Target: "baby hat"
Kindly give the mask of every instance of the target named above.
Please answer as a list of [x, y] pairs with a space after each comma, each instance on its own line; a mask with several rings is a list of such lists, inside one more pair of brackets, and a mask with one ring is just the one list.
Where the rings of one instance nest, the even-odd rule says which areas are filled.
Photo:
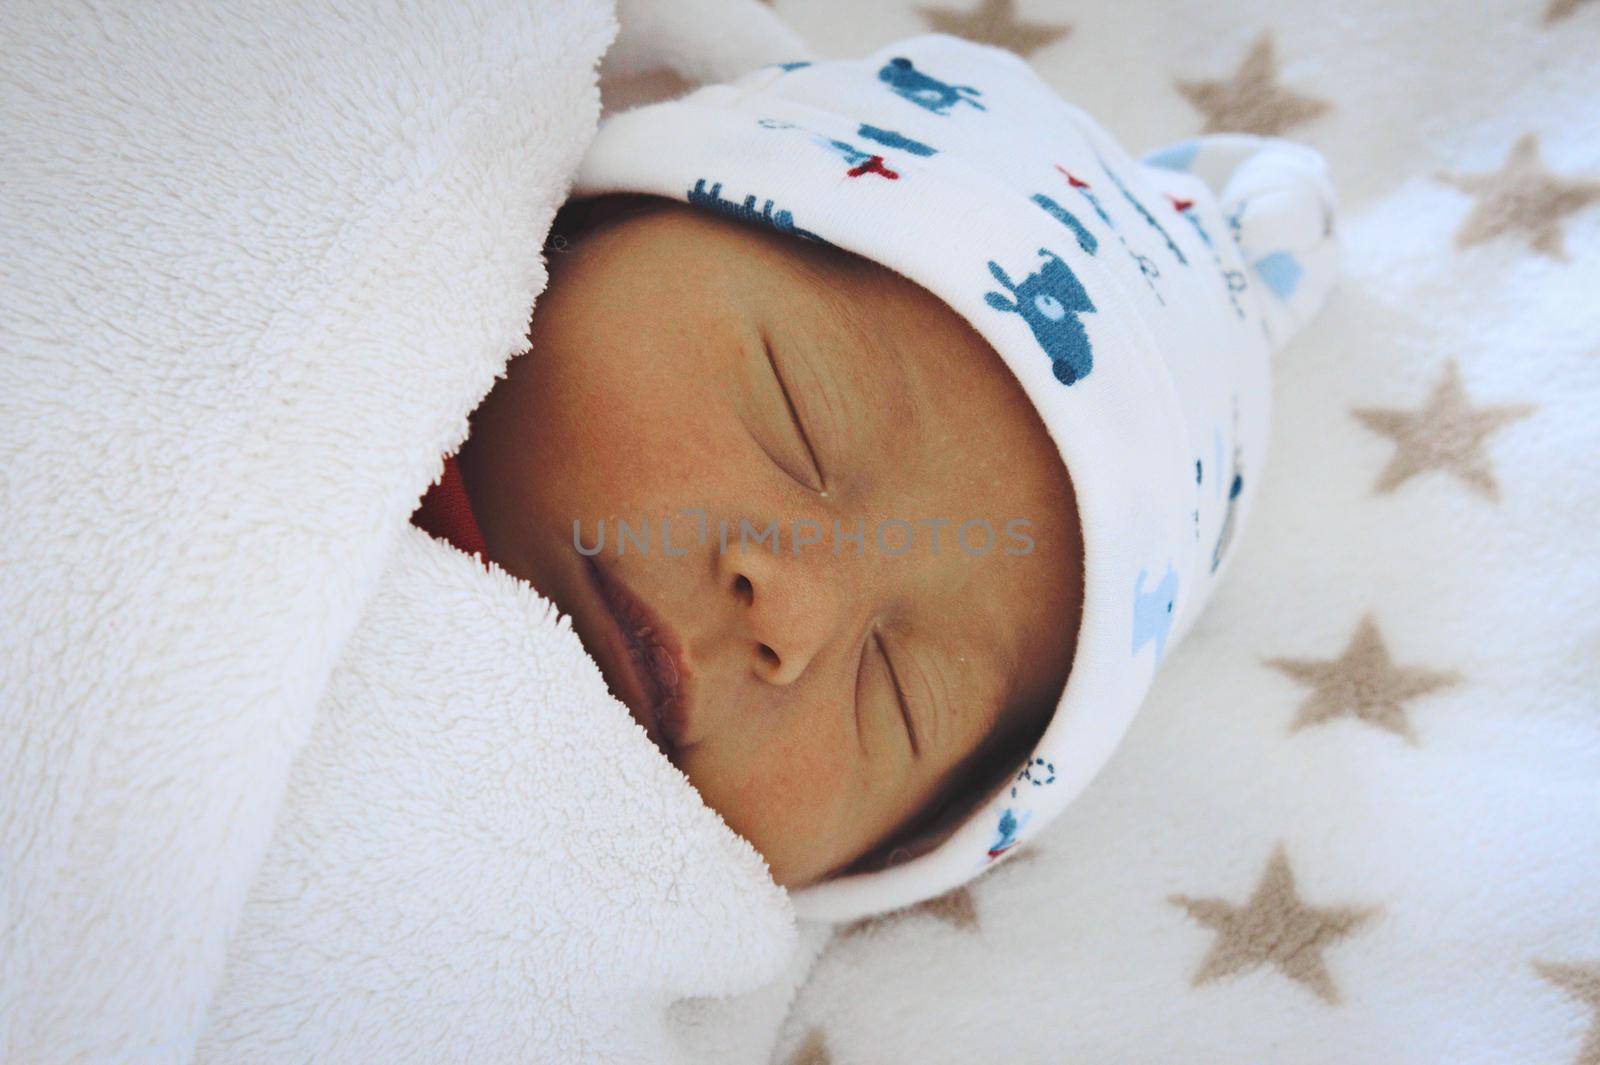
[[858, 59], [778, 64], [604, 119], [576, 173], [572, 195], [652, 193], [857, 254], [903, 274], [960, 313], [997, 352], [1035, 404], [1073, 481], [1084, 544], [1083, 611], [1072, 668], [1057, 708], [1032, 752], [973, 813], [932, 849], [897, 866], [834, 878], [791, 893], [800, 918], [837, 921], [895, 909], [950, 891], [1014, 851], [1055, 817], [1107, 761], [1146, 694], [1157, 665], [1188, 629], [1223, 571], [1259, 480], [1268, 428], [1269, 356], [1319, 309], [1337, 271], [1333, 193], [1320, 155], [1293, 142], [1242, 135], [1204, 136], [1134, 160], [1086, 113], [1065, 102], [1013, 53], [932, 33], [899, 41]]

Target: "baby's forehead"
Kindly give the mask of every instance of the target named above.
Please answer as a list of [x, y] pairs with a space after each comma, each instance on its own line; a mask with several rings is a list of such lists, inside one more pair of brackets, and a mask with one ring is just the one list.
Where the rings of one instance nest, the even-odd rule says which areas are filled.
[[[950, 519], [946, 543], [960, 521], [981, 518], [999, 528], [1007, 519], [1022, 519], [1053, 548], [1076, 543], [1069, 531], [1077, 525], [1068, 478], [1058, 450], [1037, 409], [998, 352], [961, 314], [921, 285], [886, 266], [836, 246], [822, 245], [680, 203], [662, 201], [668, 208], [653, 217], [658, 239], [696, 241], [697, 254], [714, 254], [746, 282], [740, 291], [780, 366], [791, 372], [797, 407], [838, 461], [868, 471], [886, 506], [901, 508], [904, 520]], [[967, 613], [968, 621], [998, 636], [1006, 630], [1015, 602], [1029, 597], [1028, 582], [1003, 576], [988, 582], [987, 606]]]

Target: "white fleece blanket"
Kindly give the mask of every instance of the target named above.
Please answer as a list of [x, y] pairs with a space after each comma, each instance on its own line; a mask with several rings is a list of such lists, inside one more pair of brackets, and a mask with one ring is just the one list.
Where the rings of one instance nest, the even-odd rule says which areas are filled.
[[938, 21], [984, 11], [1050, 82], [1140, 153], [1219, 124], [1303, 138], [1326, 154], [1340, 192], [1347, 252], [1343, 286], [1316, 324], [1277, 362], [1273, 438], [1256, 510], [1236, 546], [1234, 569], [1185, 643], [1169, 656], [1141, 715], [1112, 763], [1027, 855], [936, 904], [838, 933], [803, 988], [773, 1061], [786, 1064], [945, 1063], [1596, 1065], [1600, 1059], [1600, 410], [1600, 4], [1592, 0], [1477, 0], [1473, 4], [1227, 0], [1179, 5], [1068, 1], [777, 0], [777, 9], [822, 55], [858, 54], [910, 33], [951, 27], [983, 36], [982, 20]]
[[719, 1060], [763, 1061], [786, 1000], [744, 1018], [747, 1027], [696, 1034], [670, 1022], [667, 1009], [678, 998], [746, 992], [772, 982], [794, 947], [793, 913], [754, 849], [731, 833], [624, 713], [613, 713], [604, 683], [572, 631], [529, 586], [408, 528], [349, 642], [290, 775], [288, 796], [249, 895], [199, 1049], [201, 1061], [282, 1060], [402, 1061], [698, 1061], [707, 1045]]
[[[572, 632], [531, 589], [410, 528], [406, 520], [500, 369], [526, 346], [526, 321], [546, 278], [538, 250], [600, 111], [595, 64], [617, 36], [619, 77], [663, 61], [690, 78], [724, 77], [804, 51], [754, 0], [611, 6], [594, 0], [483, 0], [405, 5], [343, 0], [322, 4], [6, 4], [0, 17], [0, 260], [5, 271], [0, 372], [0, 1061], [763, 1061], [805, 963], [786, 894], [612, 699]], [[723, 1024], [671, 1007], [680, 997], [741, 993], [752, 1008]]]

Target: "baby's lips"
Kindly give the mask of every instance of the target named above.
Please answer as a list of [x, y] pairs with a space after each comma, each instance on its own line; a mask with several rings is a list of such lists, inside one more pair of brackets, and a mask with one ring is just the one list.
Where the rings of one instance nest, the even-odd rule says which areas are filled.
[[590, 562], [604, 598], [623, 629], [630, 656], [647, 690], [645, 694], [650, 703], [648, 710], [666, 743], [673, 746], [680, 741], [688, 726], [685, 692], [689, 673], [672, 630], [621, 580]]
[[677, 668], [670, 651], [658, 644], [651, 644], [650, 666], [669, 698], [676, 697], [679, 677]]

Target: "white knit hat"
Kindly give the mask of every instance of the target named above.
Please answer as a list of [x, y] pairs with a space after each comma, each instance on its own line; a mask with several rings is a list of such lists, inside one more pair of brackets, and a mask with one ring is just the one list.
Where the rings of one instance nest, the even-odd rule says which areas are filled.
[[858, 254], [900, 273], [946, 302], [991, 343], [1037, 407], [1072, 478], [1085, 545], [1083, 611], [1071, 673], [1055, 713], [1027, 760], [937, 847], [898, 866], [828, 880], [793, 893], [797, 913], [811, 920], [843, 920], [909, 905], [957, 887], [1039, 832], [1093, 777], [1121, 740], [1163, 656], [1189, 628], [1229, 560], [1229, 547], [1251, 504], [1268, 436], [1269, 354], [1317, 311], [1337, 271], [1333, 194], [1319, 154], [1291, 142], [1240, 135], [1197, 137], [1135, 162], [1090, 116], [1061, 100], [1021, 58], [947, 35], [924, 35], [891, 44], [861, 59], [780, 64], [604, 120], [575, 178], [574, 197], [640, 192], [679, 200]]

